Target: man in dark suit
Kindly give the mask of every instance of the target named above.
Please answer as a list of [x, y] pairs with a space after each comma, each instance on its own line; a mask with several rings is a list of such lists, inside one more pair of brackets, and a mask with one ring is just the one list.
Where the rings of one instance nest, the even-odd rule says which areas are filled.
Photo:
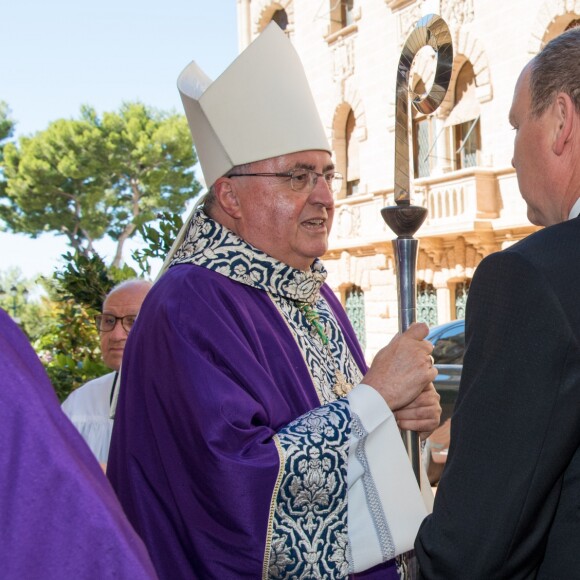
[[423, 578], [453, 580], [548, 578], [561, 580], [580, 577], [580, 217], [580, 28], [573, 29], [552, 40], [524, 69], [516, 86], [509, 119], [516, 133], [512, 160], [531, 223], [546, 227], [509, 248], [485, 258], [478, 267], [470, 289], [466, 320], [466, 351], [459, 395], [452, 420], [450, 453], [435, 500], [434, 512], [423, 521], [415, 546]]

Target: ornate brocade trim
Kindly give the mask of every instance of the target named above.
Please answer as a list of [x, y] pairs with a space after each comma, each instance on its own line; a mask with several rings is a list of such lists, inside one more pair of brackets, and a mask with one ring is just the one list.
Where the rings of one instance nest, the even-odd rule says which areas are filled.
[[336, 396], [332, 389], [335, 378], [334, 373], [337, 368], [343, 372], [349, 382], [355, 385], [361, 382], [362, 374], [344, 340], [340, 328], [328, 303], [320, 297], [314, 306], [319, 314], [321, 323], [329, 340], [328, 349], [323, 343], [315, 330], [308, 322], [305, 315], [294, 301], [285, 300], [278, 295], [271, 295], [272, 301], [285, 320], [303, 356], [306, 367], [309, 371], [315, 389], [321, 404], [325, 404], [336, 400]]
[[273, 521], [277, 503], [277, 499], [284, 472], [282, 468], [285, 462], [285, 458], [284, 451], [276, 435], [273, 439], [277, 450], [279, 458], [279, 470], [272, 494], [269, 513], [266, 542], [264, 552], [264, 558], [262, 576], [262, 580], [267, 580], [269, 577], [268, 573], [270, 564], [270, 559], [272, 547], [273, 527]]
[[289, 299], [313, 304], [317, 300], [320, 288], [326, 279], [327, 273], [320, 260], [315, 260], [310, 271], [306, 272], [291, 267], [275, 259], [246, 242], [230, 230], [207, 216], [200, 207], [192, 218], [181, 246], [177, 250], [169, 267], [184, 263], [192, 263], [217, 272], [235, 281]]
[[309, 412], [287, 426], [276, 436], [284, 455], [284, 471], [272, 524], [273, 533], [269, 563], [269, 578], [275, 579], [290, 578], [324, 578], [329, 580], [348, 577], [347, 490], [347, 466], [350, 431], [350, 408], [346, 400], [340, 400]]

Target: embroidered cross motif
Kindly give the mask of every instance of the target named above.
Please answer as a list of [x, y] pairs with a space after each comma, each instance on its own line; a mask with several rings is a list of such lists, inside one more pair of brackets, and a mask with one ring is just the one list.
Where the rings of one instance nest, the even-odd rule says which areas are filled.
[[319, 313], [308, 304], [300, 302], [297, 308], [304, 314], [307, 321], [314, 329], [320, 338], [334, 369], [334, 383], [332, 389], [336, 396], [340, 398], [345, 396], [352, 390], [353, 386], [347, 379], [345, 375], [338, 366], [330, 348], [329, 339], [321, 322]]

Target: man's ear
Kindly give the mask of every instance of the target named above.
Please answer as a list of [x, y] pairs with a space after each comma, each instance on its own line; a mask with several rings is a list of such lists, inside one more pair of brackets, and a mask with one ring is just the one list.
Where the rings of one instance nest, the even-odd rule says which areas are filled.
[[225, 177], [220, 177], [214, 184], [214, 188], [216, 200], [222, 211], [232, 218], [237, 220], [240, 216], [240, 204], [235, 184], [232, 179]]
[[[555, 118], [557, 125], [552, 148], [554, 153], [559, 156], [563, 154], [567, 143], [570, 141], [574, 128], [574, 124], [578, 119], [574, 104], [568, 94], [564, 93], [558, 93], [555, 98], [554, 107]], [[577, 122], [576, 131], [580, 130]]]

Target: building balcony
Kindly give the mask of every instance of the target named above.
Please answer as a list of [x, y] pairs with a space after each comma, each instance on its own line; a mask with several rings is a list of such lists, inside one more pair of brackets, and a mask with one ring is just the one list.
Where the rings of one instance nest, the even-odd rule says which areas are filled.
[[501, 205], [500, 191], [497, 173], [493, 170], [478, 168], [469, 168], [433, 177], [416, 179], [414, 183], [414, 203], [428, 208], [428, 217], [422, 229], [422, 236], [475, 231], [481, 222], [495, 220], [500, 217]]
[[[453, 237], [478, 231], [495, 229], [493, 224], [501, 222], [503, 203], [505, 172], [481, 168], [469, 168], [433, 177], [423, 178], [414, 180], [413, 204], [428, 207], [428, 216], [425, 222], [417, 233], [417, 238], [449, 236]], [[358, 195], [336, 201], [335, 221], [330, 241], [330, 253], [346, 250], [356, 254], [363, 254], [392, 239], [394, 235], [382, 219], [380, 211], [385, 206], [395, 205], [392, 190]], [[510, 183], [516, 176], [510, 176]]]

